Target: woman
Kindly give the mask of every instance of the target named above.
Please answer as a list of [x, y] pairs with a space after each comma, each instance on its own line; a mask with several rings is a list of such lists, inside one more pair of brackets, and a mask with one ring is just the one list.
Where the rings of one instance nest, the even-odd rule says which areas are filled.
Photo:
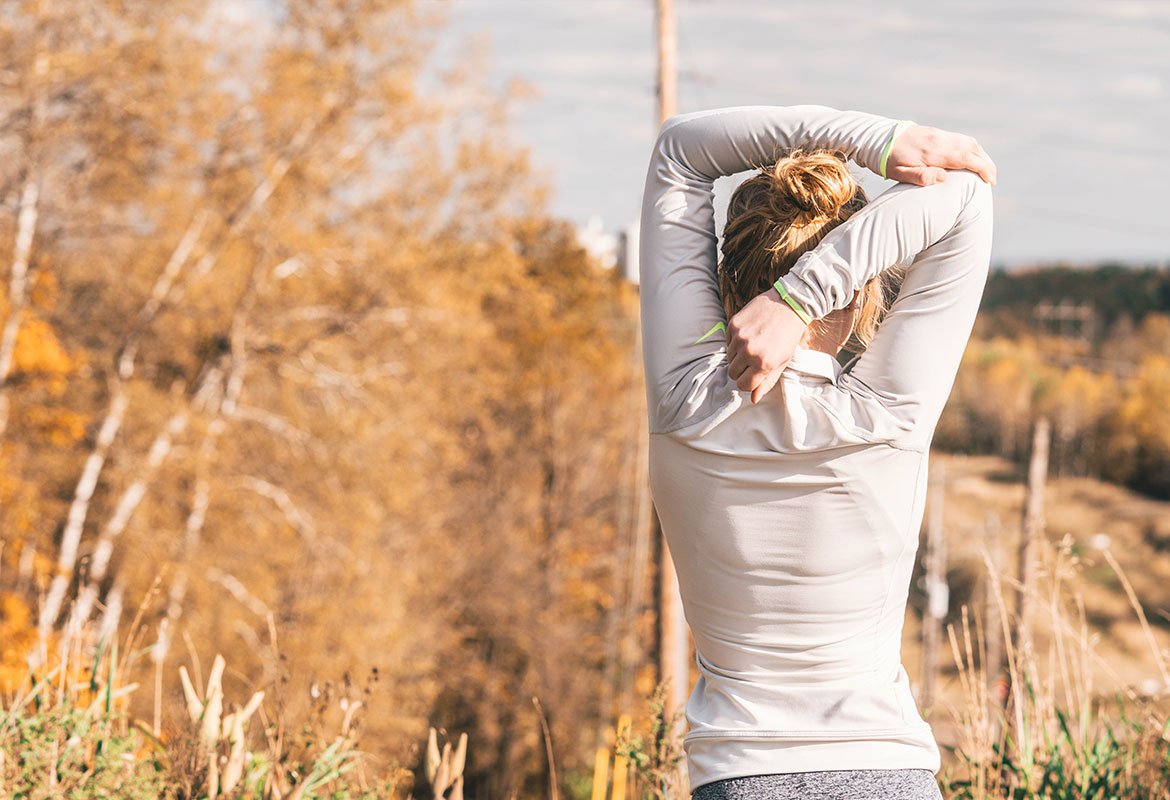
[[[660, 133], [649, 170], [642, 214], [641, 295], [653, 496], [677, 571], [684, 607], [695, 639], [700, 677], [687, 706], [686, 758], [695, 798], [864, 798], [868, 800], [938, 798], [939, 749], [915, 705], [899, 655], [902, 624], [923, 511], [929, 444], [971, 328], [987, 273], [991, 233], [990, 189], [969, 168], [992, 180], [995, 168], [971, 139], [867, 114], [806, 106], [725, 109], [673, 118]], [[866, 206], [832, 155], [781, 158], [796, 149], [837, 151], [878, 173], [930, 185], [897, 185]], [[717, 264], [711, 189], [716, 178], [765, 165], [765, 173], [731, 202], [722, 265]], [[906, 268], [899, 295], [878, 326], [881, 274], [897, 264]], [[861, 320], [865, 351], [842, 368], [834, 357]]]

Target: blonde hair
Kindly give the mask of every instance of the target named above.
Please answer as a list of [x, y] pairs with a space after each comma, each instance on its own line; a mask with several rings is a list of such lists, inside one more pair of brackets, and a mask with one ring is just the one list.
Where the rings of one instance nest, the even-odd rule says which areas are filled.
[[[771, 288], [776, 280], [789, 272], [801, 255], [816, 246], [830, 231], [862, 208], [868, 199], [849, 171], [842, 153], [825, 150], [806, 152], [794, 151], [739, 186], [730, 199], [718, 272], [720, 293], [728, 320], [753, 298]], [[858, 344], [846, 348], [858, 352], [870, 343], [888, 306], [887, 291], [882, 274], [865, 283], [855, 304], [853, 334]]]

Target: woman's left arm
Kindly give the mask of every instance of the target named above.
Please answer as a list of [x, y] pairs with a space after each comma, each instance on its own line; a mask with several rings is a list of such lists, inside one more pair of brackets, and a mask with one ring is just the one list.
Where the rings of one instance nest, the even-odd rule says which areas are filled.
[[793, 148], [836, 149], [877, 173], [898, 125], [897, 121], [876, 115], [809, 105], [788, 107], [759, 106], [722, 109], [677, 116], [665, 122], [656, 142], [648, 172], [641, 216], [640, 270], [643, 348], [651, 432], [668, 432], [712, 413], [727, 397], [711, 390], [711, 375], [726, 369], [724, 335], [706, 335], [724, 321], [716, 277], [717, 249], [711, 187], [717, 178], [764, 166]]

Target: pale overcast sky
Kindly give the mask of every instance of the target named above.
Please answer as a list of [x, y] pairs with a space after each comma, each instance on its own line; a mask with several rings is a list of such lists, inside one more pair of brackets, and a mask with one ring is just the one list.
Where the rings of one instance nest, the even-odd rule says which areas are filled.
[[[680, 112], [728, 105], [816, 103], [910, 119], [975, 135], [999, 164], [995, 263], [1015, 264], [1060, 259], [1081, 262], [1109, 258], [1170, 264], [1170, 0], [983, 0], [974, 3], [925, 0], [778, 2], [770, 0], [678, 0]], [[517, 77], [537, 90], [514, 117], [516, 138], [531, 147], [535, 163], [550, 174], [554, 212], [579, 223], [598, 215], [614, 231], [636, 218], [649, 148], [655, 132], [653, 0], [447, 0], [449, 20], [440, 40], [440, 54], [456, 52], [470, 40], [485, 42], [491, 54], [491, 80], [499, 84]]]

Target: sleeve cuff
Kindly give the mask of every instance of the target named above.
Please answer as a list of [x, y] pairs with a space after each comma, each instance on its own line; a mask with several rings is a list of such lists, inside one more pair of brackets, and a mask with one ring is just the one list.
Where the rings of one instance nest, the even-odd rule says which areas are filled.
[[888, 179], [887, 172], [887, 162], [894, 143], [898, 137], [909, 128], [915, 125], [914, 121], [904, 120], [898, 122], [895, 126], [881, 153], [879, 168], [879, 174], [884, 179]]
[[781, 279], [778, 279], [773, 285], [781, 297], [792, 309], [802, 321], [807, 325], [811, 323], [813, 318], [800, 302], [789, 294]]

